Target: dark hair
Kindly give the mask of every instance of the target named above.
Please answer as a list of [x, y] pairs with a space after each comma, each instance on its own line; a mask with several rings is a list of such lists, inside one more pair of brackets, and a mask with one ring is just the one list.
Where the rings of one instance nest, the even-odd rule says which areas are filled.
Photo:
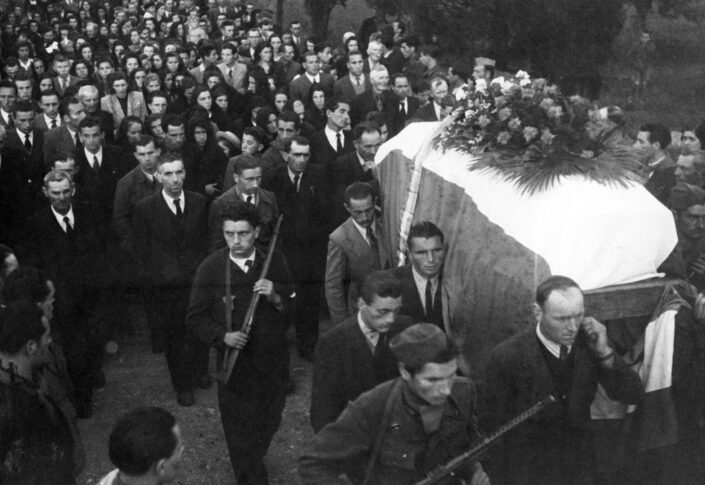
[[370, 133], [374, 132], [381, 133], [380, 128], [378, 124], [372, 121], [362, 121], [356, 125], [352, 130], [351, 135], [352, 140], [360, 140], [364, 133]]
[[175, 153], [170, 151], [166, 151], [159, 156], [157, 160], [157, 165], [158, 167], [162, 165], [167, 163], [171, 163], [177, 161], [181, 161], [183, 164], [183, 156], [179, 153]]
[[207, 43], [205, 43], [200, 46], [198, 50], [198, 54], [201, 59], [209, 55], [214, 51], [216, 50], [216, 48], [213, 44]]
[[286, 122], [293, 122], [296, 130], [300, 130], [301, 121], [298, 115], [292, 111], [286, 110], [280, 112], [277, 118], [277, 122], [281, 121]]
[[428, 360], [426, 362], [416, 365], [411, 366], [407, 365], [403, 366], [406, 371], [413, 376], [417, 373], [423, 370], [426, 364], [432, 363], [439, 364], [444, 364], [450, 362], [458, 356], [459, 352], [457, 347], [451, 338], [447, 338], [445, 348], [439, 349], [439, 351]]
[[24, 345], [31, 341], [39, 342], [42, 336], [46, 331], [42, 321], [44, 314], [42, 309], [32, 302], [25, 300], [21, 300], [10, 303], [3, 308], [0, 308], [0, 352], [14, 355], [18, 353]]
[[[49, 279], [45, 273], [33, 267], [26, 267], [24, 266], [17, 269], [7, 276], [3, 283], [2, 292], [2, 300], [7, 304], [18, 301], [25, 300], [37, 304], [43, 302], [48, 296], [50, 292], [48, 284]], [[3, 257], [3, 261], [7, 256], [10, 252]]]
[[430, 239], [434, 237], [440, 237], [442, 244], [444, 241], [444, 234], [436, 225], [429, 221], [423, 221], [411, 226], [407, 238], [407, 246], [411, 251], [411, 242], [413, 238], [419, 238]]
[[174, 453], [178, 442], [173, 430], [176, 424], [174, 416], [162, 409], [155, 407], [144, 407], [135, 409], [120, 417], [111, 432], [109, 439], [109, 456], [112, 463], [121, 471], [129, 475], [138, 476], [146, 474], [152, 466], [160, 460], [170, 457]]
[[705, 121], [703, 121], [696, 126], [694, 130], [693, 130], [695, 135], [701, 143], [701, 144], [705, 146]]
[[333, 96], [333, 97], [327, 99], [325, 103], [325, 110], [327, 111], [331, 111], [333, 112], [338, 109], [341, 103], [350, 106], [350, 103], [347, 101], [338, 97]]
[[82, 120], [80, 122], [78, 128], [80, 133], [83, 128], [89, 128], [98, 127], [102, 133], [103, 132], [101, 121], [98, 117], [92, 116], [87, 116]]
[[64, 96], [61, 100], [59, 107], [59, 115], [63, 118], [64, 116], [69, 114], [69, 105], [82, 104], [75, 96]]
[[32, 112], [36, 113], [36, 105], [33, 101], [27, 100], [22, 100], [16, 102], [13, 107], [12, 111], [15, 115], [19, 112]]
[[251, 155], [243, 153], [235, 159], [234, 168], [234, 172], [239, 175], [245, 170], [260, 168], [261, 166], [259, 159]]
[[671, 142], [671, 135], [669, 129], [664, 125], [660, 123], [646, 123], [639, 126], [639, 131], [644, 131], [649, 133], [649, 142], [653, 144], [657, 142], [660, 144], [660, 149], [665, 150]]
[[364, 182], [354, 182], [348, 186], [345, 190], [344, 194], [344, 198], [345, 204], [349, 205], [351, 200], [363, 200], [370, 196], [374, 201], [374, 192], [371, 186]]
[[429, 44], [422, 46], [420, 50], [422, 54], [423, 54], [434, 59], [436, 59], [440, 56], [441, 52], [440, 48], [437, 45], [433, 44]]
[[234, 221], [232, 222], [244, 221], [248, 222], [253, 228], [255, 228], [261, 225], [261, 220], [257, 209], [251, 204], [236, 204], [223, 211], [221, 218], [221, 225], [226, 221]]
[[185, 125], [185, 121], [181, 116], [174, 113], [165, 113], [162, 117], [162, 129], [166, 134], [168, 130], [168, 126], [180, 126]]
[[257, 126], [250, 126], [244, 128], [243, 132], [243, 136], [248, 135], [256, 139], [260, 144], [264, 144], [266, 139], [266, 133], [261, 127]]
[[298, 145], [303, 146], [311, 146], [310, 140], [307, 137], [299, 135], [296, 135], [286, 143], [285, 149], [287, 153], [289, 153], [291, 149], [292, 144], [295, 143]]
[[384, 112], [378, 111], [369, 111], [365, 116], [365, 121], [375, 123], [380, 129], [380, 135], [381, 133], [381, 126], [385, 126], [389, 127], [389, 121], [388, 117]]
[[550, 294], [555, 290], [566, 290], [570, 288], [576, 288], [580, 290], [580, 288], [575, 281], [565, 276], [556, 275], [550, 277], [542, 282], [537, 288], [536, 293], [536, 302], [542, 309]]
[[0, 88], [10, 88], [14, 90], [17, 94], [17, 90], [16, 86], [12, 80], [8, 79], [4, 79], [0, 81]]
[[402, 294], [401, 284], [398, 278], [388, 271], [374, 271], [366, 277], [360, 286], [359, 291], [360, 296], [368, 305], [371, 304], [376, 296], [382, 298], [400, 298]]
[[146, 147], [148, 144], [153, 143], [155, 147], [155, 149], [158, 145], [154, 137], [150, 135], [146, 134], [142, 134], [137, 140], [134, 144], [135, 148], [139, 146], [142, 147]]
[[405, 43], [410, 47], [412, 47], [417, 48], [420, 44], [419, 38], [415, 36], [411, 35], [409, 36], [405, 36], [402, 40], [401, 38], [400, 44], [404, 44]]

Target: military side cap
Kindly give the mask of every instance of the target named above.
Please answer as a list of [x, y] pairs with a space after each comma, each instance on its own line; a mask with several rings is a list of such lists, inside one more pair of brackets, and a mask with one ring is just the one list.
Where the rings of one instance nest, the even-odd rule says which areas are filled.
[[399, 362], [409, 367], [416, 367], [430, 362], [437, 356], [447, 348], [447, 336], [438, 326], [427, 323], [420, 323], [409, 327], [392, 339], [389, 344], [390, 349]]
[[671, 190], [669, 202], [669, 206], [672, 210], [681, 211], [689, 208], [695, 205], [701, 205], [705, 204], [705, 190], [699, 187], [685, 183], [677, 183]]

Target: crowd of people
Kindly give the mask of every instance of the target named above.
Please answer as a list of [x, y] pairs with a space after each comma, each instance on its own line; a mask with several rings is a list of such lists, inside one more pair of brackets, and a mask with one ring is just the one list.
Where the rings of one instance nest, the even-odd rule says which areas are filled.
[[[305, 483], [329, 483], [341, 474], [370, 483], [413, 483], [539, 398], [555, 393], [557, 407], [510, 440], [483, 465], [472, 461], [456, 475], [474, 483], [586, 483], [593, 473], [588, 425], [590, 399], [600, 384], [612, 399], [636, 405], [644, 394], [639, 377], [620, 360], [601, 323], [585, 316], [582, 293], [576, 282], [557, 276], [538, 286], [535, 327], [493, 350], [482, 405], [471, 379], [456, 376], [458, 351], [448, 333], [442, 270], [448, 241], [434, 222], [415, 224], [408, 233], [409, 266], [392, 268], [393, 254], [380, 219], [382, 204], [375, 156], [381, 144], [415, 121], [440, 121], [452, 111], [455, 91], [478, 79], [490, 80], [495, 76], [493, 60], [479, 56], [471, 73], [441, 64], [439, 48], [410, 34], [396, 12], [380, 12], [335, 44], [304, 32], [300, 20], [276, 26], [271, 12], [239, 0], [163, 1], [28, 0], [3, 11], [0, 108], [0, 483], [72, 485], [85, 466], [85, 449], [75, 420], [92, 417], [94, 389], [104, 386], [103, 353], [107, 341], [130, 325], [125, 308], [138, 297], [149, 323], [151, 351], [164, 354], [178, 405], [195, 406], [197, 388], [211, 388], [210, 348], [217, 349], [219, 407], [229, 456], [238, 485], [269, 483], [264, 458], [281, 421], [287, 393], [291, 391], [287, 329], [293, 326], [297, 354], [314, 365], [311, 406], [314, 441], [301, 450], [300, 475]], [[675, 212], [680, 244], [666, 265], [669, 272], [705, 289], [705, 185], [704, 127], [687, 128], [673, 145], [669, 129], [657, 123], [641, 126], [634, 146], [646, 157], [647, 189]], [[110, 457], [116, 468], [100, 484], [168, 483], [176, 479], [184, 443], [174, 417], [159, 408], [139, 408], [118, 419], [110, 439]], [[615, 126], [616, 142], [629, 144], [621, 111], [610, 107], [603, 117]], [[703, 422], [703, 406], [688, 398], [682, 426]], [[685, 364], [697, 382], [702, 349], [696, 346]], [[678, 467], [682, 477], [697, 477], [704, 478], [698, 462]], [[319, 321], [329, 316], [334, 327], [319, 337]], [[687, 443], [701, 450], [704, 442], [698, 430]], [[251, 330], [240, 329], [254, 303]], [[686, 452], [682, 446], [667, 457], [681, 459]], [[699, 384], [687, 396], [705, 397]]]

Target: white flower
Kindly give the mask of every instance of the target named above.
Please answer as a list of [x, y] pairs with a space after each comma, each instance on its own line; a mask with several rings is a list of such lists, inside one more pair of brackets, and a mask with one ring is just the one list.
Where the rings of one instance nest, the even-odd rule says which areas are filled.
[[550, 98], [544, 98], [541, 102], [539, 106], [543, 109], [547, 111], [555, 104], [554, 100]]
[[481, 115], [478, 119], [478, 124], [483, 128], [487, 127], [491, 122], [490, 118], [484, 115]]
[[551, 106], [548, 110], [546, 115], [550, 118], [559, 118], [563, 114], [561, 106]]
[[467, 85], [465, 85], [456, 91], [455, 96], [456, 101], [460, 101], [466, 99], [468, 95], [467, 89]]
[[500, 121], [504, 121], [508, 119], [511, 115], [512, 114], [512, 110], [510, 108], [506, 107], [501, 109], [500, 109], [498, 113], [498, 117]]
[[505, 77], [501, 76], [491, 80], [490, 84], [492, 85], [496, 84], [500, 86], [504, 85], [505, 81]]
[[476, 91], [481, 92], [479, 93], [486, 94], [487, 92], [487, 87], [488, 89], [487, 82], [483, 79], [479, 79], [475, 81], [475, 87]]
[[532, 83], [528, 78], [524, 78], [519, 80], [519, 85], [522, 87], [529, 85], [533, 84]]
[[524, 128], [523, 133], [524, 139], [525, 139], [527, 143], [531, 143], [536, 137], [539, 133], [538, 129], [532, 126], [528, 126]]
[[509, 129], [513, 131], [518, 129], [521, 125], [521, 120], [517, 117], [515, 117], [510, 120], [507, 125]]
[[504, 145], [508, 143], [511, 137], [510, 133], [506, 131], [503, 131], [498, 134], [497, 138], [497, 142]]
[[555, 137], [556, 136], [552, 134], [549, 129], [545, 128], [542, 133], [541, 138], [541, 142], [546, 145], [550, 145]]
[[516, 73], [515, 78], [516, 78], [520, 80], [529, 80], [529, 75], [526, 71], [520, 70]]
[[501, 90], [503, 95], [504, 94], [508, 94], [512, 89], [516, 85], [512, 82], [508, 80], [506, 80], [502, 85]]

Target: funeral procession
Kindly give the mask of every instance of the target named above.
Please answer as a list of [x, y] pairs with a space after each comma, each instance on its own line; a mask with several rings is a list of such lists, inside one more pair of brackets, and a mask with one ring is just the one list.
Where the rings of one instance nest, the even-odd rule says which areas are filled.
[[0, 0], [0, 485], [705, 485], [705, 50], [705, 0]]

